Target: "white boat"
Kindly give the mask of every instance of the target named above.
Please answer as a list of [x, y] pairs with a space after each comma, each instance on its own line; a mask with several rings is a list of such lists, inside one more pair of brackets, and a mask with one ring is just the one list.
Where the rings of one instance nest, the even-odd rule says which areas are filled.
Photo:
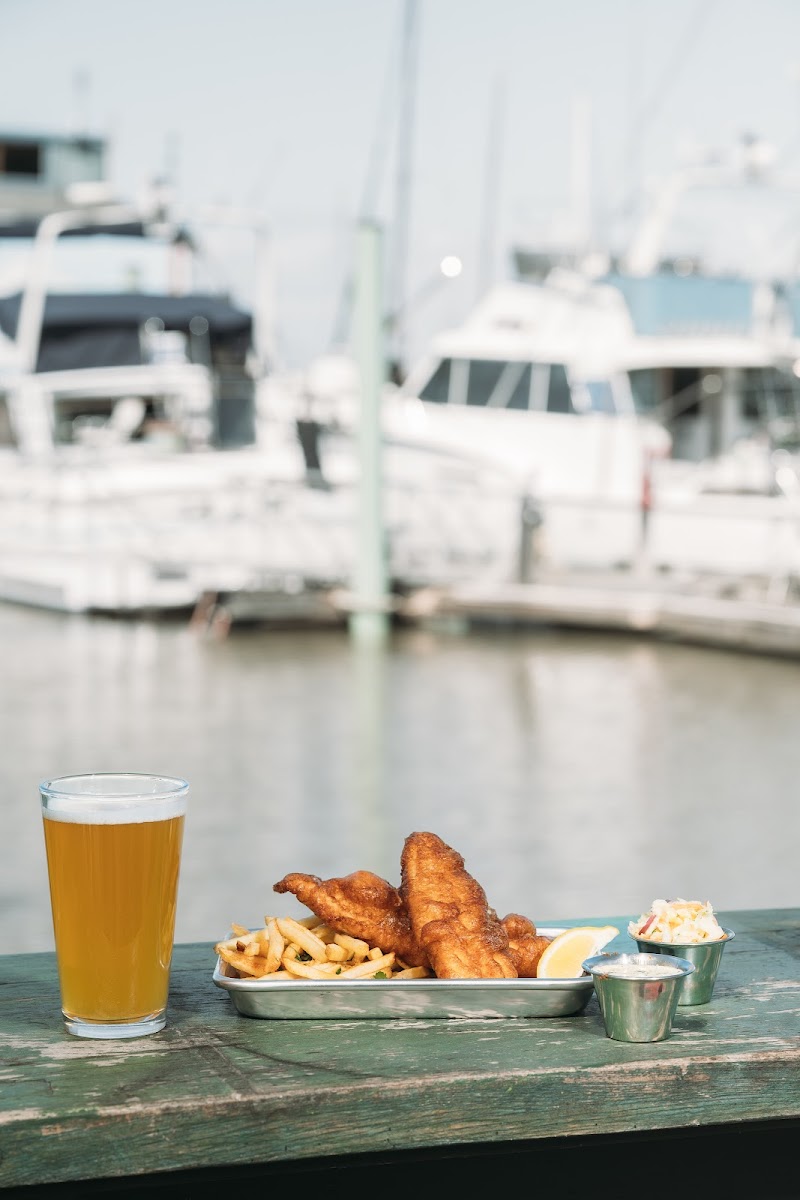
[[[65, 207], [37, 215], [25, 228], [11, 221], [5, 231], [32, 235], [25, 273], [0, 295], [0, 598], [69, 611], [139, 612], [201, 607], [209, 597], [248, 598], [252, 610], [308, 613], [311, 599], [350, 587], [357, 559], [358, 476], [353, 470], [322, 476], [299, 438], [296, 420], [262, 419], [255, 404], [264, 366], [253, 316], [221, 294], [198, 290], [186, 265], [193, 236], [163, 211], [110, 201], [101, 187]], [[514, 570], [520, 497], [486, 465], [399, 448], [385, 457], [387, 569], [391, 588], [430, 586], [481, 573]], [[113, 246], [129, 247], [131, 240], [161, 249], [171, 260], [170, 287], [122, 286], [65, 291], [58, 273], [58, 252], [64, 244], [103, 243], [107, 272]], [[466, 517], [470, 500], [484, 501], [474, 520]], [[505, 538], [495, 538], [495, 519], [509, 530]], [[465, 518], [453, 523], [454, 506]]]
[[[537, 535], [537, 557], [550, 565], [583, 568], [630, 566], [637, 558], [641, 534], [643, 490], [652, 458], [669, 452], [669, 437], [658, 424], [636, 414], [626, 372], [608, 370], [603, 348], [616, 322], [628, 319], [616, 292], [591, 285], [571, 275], [537, 286], [513, 282], [494, 288], [460, 327], [433, 337], [427, 354], [400, 387], [387, 385], [381, 402], [384, 439], [440, 454], [464, 455], [504, 474], [519, 494], [534, 497], [544, 521]], [[293, 380], [268, 380], [264, 395], [270, 411], [309, 410], [326, 430], [323, 454], [334, 455], [356, 428], [358, 419], [358, 381], [353, 362], [345, 355], [322, 358]]]
[[[193, 289], [184, 268], [189, 236], [160, 210], [111, 201], [100, 183], [64, 208], [44, 213], [8, 215], [0, 235], [27, 244], [24, 274], [12, 277], [0, 301], [0, 597], [69, 610], [163, 608], [195, 603], [202, 583], [214, 586], [208, 559], [214, 535], [205, 514], [215, 511], [239, 479], [264, 475], [255, 451], [255, 379], [252, 367], [252, 317], [223, 296]], [[184, 286], [119, 286], [119, 263], [138, 256], [155, 249], [184, 270]], [[64, 289], [60, 251], [86, 245], [102, 243], [111, 285]]]
[[[534, 496], [540, 522], [528, 568], [539, 576], [630, 568], [672, 573], [691, 583], [702, 578], [775, 580], [779, 590], [800, 573], [800, 521], [796, 458], [754, 438], [738, 439], [726, 454], [699, 461], [672, 457], [668, 430], [635, 410], [628, 372], [622, 369], [621, 343], [629, 350], [636, 340], [629, 311], [620, 290], [581, 279], [568, 272], [554, 272], [540, 285], [517, 283], [496, 287], [461, 327], [434, 338], [427, 356], [400, 388], [387, 385], [382, 404], [384, 437], [434, 452], [466, 454], [502, 470], [519, 493]], [[352, 361], [345, 356], [322, 359], [287, 388], [284, 379], [268, 382], [269, 405], [307, 406], [323, 426], [322, 458], [329, 462], [346, 462], [358, 413], [358, 385]]]
[[[800, 381], [794, 369], [799, 359], [797, 262], [800, 246], [794, 232], [800, 200], [800, 178], [777, 169], [773, 147], [749, 138], [729, 153], [679, 167], [653, 187], [652, 198], [629, 244], [622, 252], [586, 258], [571, 256], [572, 268], [606, 289], [614, 289], [621, 318], [610, 331], [604, 346], [607, 369], [627, 373], [637, 410], [664, 425], [672, 440], [671, 459], [683, 462], [699, 462], [727, 454], [744, 438], [767, 436], [773, 445], [800, 445]], [[554, 258], [517, 248], [515, 259], [520, 280], [536, 283], [550, 270]], [[756, 229], [759, 246], [750, 245]], [[717, 244], [726, 232], [727, 244]]]
[[[255, 441], [255, 371], [252, 359], [253, 318], [224, 295], [194, 288], [182, 260], [191, 249], [188, 232], [158, 209], [148, 210], [99, 197], [35, 220], [0, 221], [0, 238], [29, 244], [21, 286], [0, 284], [0, 436], [25, 456], [48, 452], [55, 446], [125, 438], [172, 437], [176, 444], [189, 447], [248, 445]], [[58, 254], [99, 243], [112, 284], [64, 286]], [[119, 285], [128, 258], [155, 250], [163, 259], [157, 286], [138, 279]], [[185, 274], [182, 283], [168, 282], [169, 265]]]
[[[746, 139], [729, 155], [679, 168], [658, 189], [631, 246], [603, 280], [618, 290], [630, 315], [631, 332], [609, 349], [615, 365], [627, 371], [637, 408], [662, 422], [672, 438], [672, 455], [654, 464], [647, 542], [648, 559], [656, 569], [687, 574], [773, 581], [779, 593], [788, 591], [800, 571], [800, 494], [797, 449], [800, 444], [800, 394], [796, 264], [800, 245], [793, 234], [800, 197], [800, 178], [776, 169], [774, 149], [756, 139]], [[673, 226], [682, 203], [699, 218], [705, 201], [708, 258], [677, 253]], [[713, 228], [737, 231], [740, 244], [756, 226], [762, 246], [773, 245], [772, 257], [756, 265], [742, 247], [713, 248]], [[760, 219], [743, 220], [741, 206], [746, 199]]]
[[[542, 510], [543, 526], [538, 537], [540, 569], [592, 569], [651, 564], [660, 570], [785, 579], [797, 572], [797, 462], [789, 452], [774, 456], [775, 445], [794, 450], [800, 443], [800, 382], [794, 369], [800, 358], [793, 304], [798, 289], [786, 273], [775, 279], [689, 272], [681, 260], [668, 268], [663, 256], [666, 227], [683, 192], [712, 184], [730, 189], [757, 182], [752, 146], [741, 161], [680, 172], [658, 196], [655, 210], [615, 269], [598, 270], [597, 258], [560, 267], [543, 255], [531, 256], [532, 277], [495, 287], [459, 327], [433, 338], [429, 353], [398, 390], [387, 391], [384, 426], [390, 432], [408, 431], [422, 443], [484, 451], [516, 473], [528, 471]], [[762, 182], [800, 194], [800, 182], [770, 177]]]
[[541, 506], [543, 517], [538, 553], [551, 567], [596, 568], [630, 565], [638, 554], [644, 486], [652, 458], [669, 454], [669, 439], [659, 425], [637, 414], [626, 373], [609, 369], [603, 347], [622, 316], [614, 292], [557, 274], [544, 285], [506, 284], [494, 288], [459, 328], [435, 336], [427, 356], [385, 404], [385, 428], [389, 434], [410, 436], [430, 445], [489, 455], [526, 484]]

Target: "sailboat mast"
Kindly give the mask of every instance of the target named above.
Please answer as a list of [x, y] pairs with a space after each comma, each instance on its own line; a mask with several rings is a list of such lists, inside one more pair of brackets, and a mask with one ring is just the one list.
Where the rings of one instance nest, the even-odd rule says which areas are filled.
[[390, 309], [395, 315], [392, 325], [392, 341], [389, 351], [394, 371], [403, 377], [406, 353], [406, 311], [411, 182], [411, 167], [413, 143], [417, 58], [417, 0], [405, 0], [402, 40], [395, 205], [393, 225], [393, 252], [389, 275]]

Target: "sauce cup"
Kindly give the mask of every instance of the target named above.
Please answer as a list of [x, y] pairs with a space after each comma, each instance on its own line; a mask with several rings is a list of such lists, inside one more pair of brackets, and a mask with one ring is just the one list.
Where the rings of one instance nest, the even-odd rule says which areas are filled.
[[648, 1042], [664, 1040], [669, 1037], [682, 988], [695, 969], [692, 963], [684, 959], [645, 953], [601, 953], [585, 960], [581, 966], [592, 976], [607, 1036], [615, 1040], [630, 1042]]
[[724, 948], [735, 936], [734, 931], [723, 927], [725, 938], [712, 941], [708, 940], [698, 943], [665, 943], [640, 937], [634, 938], [640, 952], [652, 955], [672, 956], [674, 960], [688, 960], [694, 967], [694, 974], [685, 981], [679, 1001], [679, 1005], [697, 1005], [707, 1003], [711, 1000]]

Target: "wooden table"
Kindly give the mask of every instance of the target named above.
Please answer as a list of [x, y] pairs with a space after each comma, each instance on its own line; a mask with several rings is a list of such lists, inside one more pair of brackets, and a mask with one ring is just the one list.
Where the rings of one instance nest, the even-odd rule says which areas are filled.
[[[31, 1200], [41, 1195], [218, 1195], [221, 1188], [251, 1189], [259, 1184], [355, 1184], [375, 1193], [473, 1186], [522, 1188], [533, 1196], [548, 1178], [563, 1195], [590, 1193], [607, 1176], [612, 1195], [677, 1195], [676, 1178], [692, 1170], [692, 1195], [800, 1195], [796, 1147], [800, 1132], [800, 909], [721, 912], [718, 918], [738, 935], [724, 952], [714, 997], [708, 1006], [679, 1007], [670, 1039], [660, 1043], [628, 1044], [607, 1039], [595, 996], [581, 1016], [542, 1019], [273, 1021], [242, 1018], [227, 995], [210, 982], [215, 959], [210, 943], [175, 947], [168, 1028], [149, 1038], [113, 1042], [76, 1039], [63, 1030], [53, 954], [0, 957], [0, 1187]], [[629, 916], [541, 922], [547, 924], [612, 923], [624, 932]], [[626, 935], [615, 942], [633, 949]]]

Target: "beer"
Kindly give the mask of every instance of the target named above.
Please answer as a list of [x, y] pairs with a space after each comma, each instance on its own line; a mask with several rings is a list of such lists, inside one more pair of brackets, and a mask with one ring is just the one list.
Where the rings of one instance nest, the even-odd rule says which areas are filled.
[[[83, 776], [42, 785], [44, 831], [62, 1006], [69, 1031], [90, 1036], [125, 1036], [164, 1028], [176, 913], [180, 859], [188, 784], [155, 778], [156, 786], [175, 784], [177, 789], [159, 794], [138, 791], [151, 776]], [[65, 786], [94, 789], [93, 793], [66, 794]]]

